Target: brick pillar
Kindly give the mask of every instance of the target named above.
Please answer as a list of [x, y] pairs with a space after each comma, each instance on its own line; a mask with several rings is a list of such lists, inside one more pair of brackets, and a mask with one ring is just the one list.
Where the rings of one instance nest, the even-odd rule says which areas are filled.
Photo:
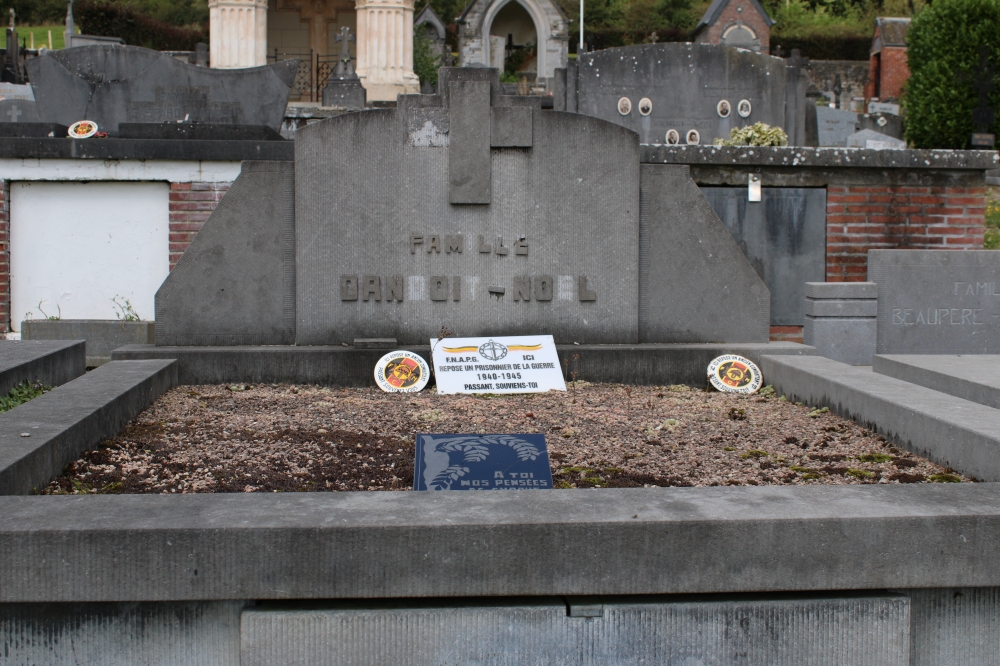
[[985, 188], [884, 186], [880, 187], [829, 187], [827, 191], [827, 258], [826, 279], [831, 282], [850, 281], [865, 281], [867, 277], [867, 251], [873, 249], [982, 249], [985, 230]]
[[227, 182], [198, 182], [194, 183], [171, 183], [169, 197], [169, 260], [171, 271], [175, 265], [231, 185]]

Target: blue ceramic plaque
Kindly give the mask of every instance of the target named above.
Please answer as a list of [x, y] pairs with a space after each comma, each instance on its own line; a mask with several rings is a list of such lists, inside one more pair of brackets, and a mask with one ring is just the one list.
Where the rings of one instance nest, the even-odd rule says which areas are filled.
[[417, 434], [414, 482], [414, 490], [482, 490], [551, 489], [553, 484], [544, 435], [540, 434]]

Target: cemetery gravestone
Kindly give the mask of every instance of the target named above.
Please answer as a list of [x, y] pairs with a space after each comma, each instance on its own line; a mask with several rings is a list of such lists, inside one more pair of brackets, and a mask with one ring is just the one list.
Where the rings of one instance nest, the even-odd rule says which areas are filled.
[[156, 295], [157, 345], [295, 344], [334, 345], [360, 338], [395, 338], [400, 345], [425, 344], [445, 327], [463, 337], [552, 334], [557, 343], [716, 342], [767, 342], [769, 327], [769, 293], [689, 176], [687, 166], [640, 165], [636, 134], [616, 125], [582, 115], [540, 111], [538, 98], [501, 95], [498, 71], [485, 68], [442, 68], [439, 95], [401, 95], [396, 109], [376, 109], [342, 115], [303, 128], [296, 137], [295, 164], [249, 163]]
[[[696, 129], [702, 144], [709, 144], [716, 138], [729, 138], [731, 129], [760, 122], [792, 130], [786, 115], [786, 69], [784, 60], [724, 46], [701, 44], [664, 43], [608, 49], [583, 54], [576, 65], [577, 112], [619, 124], [636, 132], [644, 144], [665, 143], [667, 131], [674, 129], [683, 138]], [[631, 102], [628, 113], [620, 113], [619, 101], [624, 98]], [[648, 112], [640, 109], [640, 100], [646, 98], [650, 101]], [[745, 116], [736, 112], [739, 108], [751, 111]]]
[[869, 252], [869, 280], [878, 284], [878, 318], [876, 351], [880, 354], [1000, 354], [1000, 253], [988, 250], [873, 250]]
[[856, 132], [856, 125], [858, 121], [858, 113], [825, 106], [817, 106], [816, 111], [819, 142], [819, 146], [840, 147], [846, 146], [848, 137]]
[[[237, 125], [265, 125], [279, 132], [297, 63], [294, 59], [260, 67], [235, 70], [210, 69], [187, 64], [164, 53], [134, 46], [100, 45], [73, 48], [50, 52], [27, 61], [26, 65], [33, 90], [37, 121], [68, 125], [83, 119], [92, 120], [112, 136], [117, 136], [119, 123], [128, 122], [154, 123], [198, 122]], [[12, 120], [3, 114], [1, 122]]]

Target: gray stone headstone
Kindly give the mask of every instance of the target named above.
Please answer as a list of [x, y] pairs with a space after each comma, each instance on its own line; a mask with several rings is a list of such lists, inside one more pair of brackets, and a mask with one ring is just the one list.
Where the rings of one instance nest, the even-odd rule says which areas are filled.
[[868, 279], [878, 284], [878, 316], [877, 353], [952, 354], [1000, 354], [1000, 252], [989, 250], [871, 250], [868, 256]]
[[266, 345], [295, 344], [294, 166], [289, 162], [244, 162], [241, 173], [157, 292], [155, 299], [156, 323], [156, 344], [161, 345]]
[[562, 343], [711, 342], [765, 342], [768, 338], [769, 292], [682, 166], [646, 165], [640, 170], [637, 135], [619, 126], [578, 114], [541, 111], [536, 97], [501, 96], [497, 69], [443, 69], [439, 72], [441, 95], [401, 95], [397, 108], [348, 113], [302, 128], [295, 139], [294, 210], [289, 199], [293, 168], [287, 164], [245, 163], [243, 172], [157, 294], [157, 344], [339, 344], [358, 339], [393, 338], [403, 345], [424, 344], [444, 328], [463, 336], [550, 334]]
[[[95, 121], [102, 131], [117, 137], [118, 125], [123, 122], [154, 123], [185, 121], [237, 125], [266, 125], [279, 132], [297, 65], [294, 59], [261, 67], [225, 70], [196, 67], [160, 52], [133, 46], [99, 45], [52, 51], [26, 61], [40, 120], [68, 125], [83, 119]], [[0, 121], [11, 120], [0, 115]]]
[[[575, 115], [544, 113], [500, 95], [496, 69], [441, 70], [441, 96], [402, 96], [396, 110], [375, 110], [341, 116], [303, 128], [296, 136], [297, 344], [334, 344], [360, 337], [394, 337], [402, 344], [424, 343], [444, 326], [462, 336], [549, 333], [561, 342], [633, 342], [637, 340], [639, 159], [635, 135], [616, 126]], [[498, 131], [496, 139], [530, 144], [522, 147], [493, 147], [493, 112], [513, 109], [532, 131], [521, 137]]]
[[765, 342], [769, 339], [770, 297], [767, 288], [689, 175], [689, 167], [643, 164], [641, 168], [642, 187], [641, 202], [640, 295], [639, 325], [641, 342]]
[[804, 283], [821, 281], [825, 278], [826, 262], [826, 188], [762, 188], [762, 202], [748, 202], [747, 187], [702, 187], [702, 192], [769, 289], [771, 297], [771, 325], [802, 326], [804, 321]]
[[816, 106], [816, 115], [819, 146], [842, 147], [847, 146], [847, 139], [857, 131], [858, 113], [825, 106]]
[[[675, 128], [683, 139], [692, 128], [699, 131], [702, 144], [711, 144], [714, 138], [728, 138], [732, 129], [760, 121], [773, 126], [785, 127], [786, 67], [783, 59], [727, 47], [706, 44], [662, 43], [607, 49], [583, 54], [576, 62], [578, 71], [577, 108], [573, 110], [627, 127], [639, 135], [641, 143], [665, 143], [666, 131]], [[752, 112], [744, 119], [737, 112], [738, 104], [743, 98], [751, 102]], [[628, 97], [632, 103], [631, 112], [624, 116], [617, 111], [620, 97]], [[716, 105], [722, 100], [729, 100], [731, 112], [725, 119], [719, 116]], [[639, 101], [648, 97], [653, 104], [649, 115], [641, 115]]]

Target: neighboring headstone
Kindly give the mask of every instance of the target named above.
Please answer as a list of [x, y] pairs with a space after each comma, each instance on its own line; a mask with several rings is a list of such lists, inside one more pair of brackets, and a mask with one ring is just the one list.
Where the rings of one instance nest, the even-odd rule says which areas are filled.
[[[2, 99], [0, 102], [0, 125], [8, 124], [17, 125], [23, 125], [43, 122], [39, 116], [37, 103], [29, 100], [15, 99]], [[65, 127], [69, 124], [51, 123], [47, 124], [57, 124]]]
[[842, 147], [847, 145], [847, 139], [857, 131], [858, 113], [824, 106], [817, 106], [816, 111], [819, 146]]
[[[638, 133], [641, 143], [664, 144], [667, 131], [673, 129], [683, 138], [693, 129], [699, 133], [702, 144], [711, 144], [715, 138], [729, 138], [731, 129], [760, 122], [787, 129], [790, 123], [786, 116], [786, 66], [784, 60], [730, 47], [704, 44], [662, 43], [613, 48], [582, 54], [577, 61], [577, 112], [619, 124]], [[736, 112], [742, 99], [750, 102], [751, 113], [745, 118]], [[619, 112], [619, 102], [624, 96], [631, 101], [631, 111], [624, 115]], [[639, 101], [645, 97], [651, 101], [649, 114], [641, 113]], [[721, 101], [726, 101], [731, 112], [724, 116], [719, 111]], [[804, 100], [800, 100], [795, 114], [804, 112]]]
[[[498, 71], [485, 68], [442, 68], [439, 95], [402, 95], [396, 108], [344, 114], [300, 129], [295, 144], [294, 208], [286, 196], [292, 175], [282, 167], [282, 180], [261, 174], [259, 163], [249, 163], [157, 295], [157, 344], [283, 344], [314, 345], [338, 345], [359, 338], [396, 338], [401, 345], [424, 344], [444, 328], [467, 337], [552, 334], [558, 343], [717, 342], [767, 342], [770, 295], [683, 166], [640, 165], [637, 136], [621, 127], [581, 115], [540, 112], [538, 97], [501, 96]], [[284, 318], [294, 310], [294, 328]]]
[[858, 131], [871, 130], [900, 141], [904, 140], [905, 134], [905, 127], [903, 118], [894, 114], [878, 113], [876, 114], [859, 114], [856, 127]]
[[[36, 101], [38, 121], [69, 125], [83, 119], [95, 121], [103, 131], [117, 137], [119, 123], [201, 122], [234, 125], [265, 125], [279, 132], [298, 61], [288, 60], [257, 68], [220, 70], [194, 66], [160, 52], [133, 46], [89, 46], [49, 52], [28, 60], [26, 64]], [[10, 121], [7, 117], [0, 115], [0, 121]]]
[[345, 25], [335, 37], [335, 41], [341, 43], [341, 53], [334, 72], [330, 76], [322, 92], [322, 104], [327, 107], [364, 108], [366, 101], [365, 91], [355, 71], [349, 52], [349, 43], [356, 41], [355, 36], [350, 34], [350, 28]]
[[881, 150], [888, 149], [894, 149], [901, 150], [906, 148], [906, 142], [875, 131], [870, 129], [864, 129], [849, 136], [847, 140], [847, 147], [861, 148]]
[[0, 100], [19, 100], [34, 101], [34, 95], [30, 84], [19, 84], [0, 82]]
[[992, 250], [871, 250], [868, 257], [868, 279], [878, 284], [878, 320], [877, 353], [954, 354], [1000, 354], [1000, 253]]
[[506, 490], [551, 489], [553, 484], [544, 435], [540, 434], [448, 434], [440, 435], [418, 434], [416, 440], [416, 450], [414, 472], [414, 490]]
[[863, 366], [871, 365], [876, 346], [877, 286], [872, 282], [831, 283], [819, 282], [805, 283], [805, 322], [803, 331], [804, 343], [816, 348], [816, 354], [850, 365]]

